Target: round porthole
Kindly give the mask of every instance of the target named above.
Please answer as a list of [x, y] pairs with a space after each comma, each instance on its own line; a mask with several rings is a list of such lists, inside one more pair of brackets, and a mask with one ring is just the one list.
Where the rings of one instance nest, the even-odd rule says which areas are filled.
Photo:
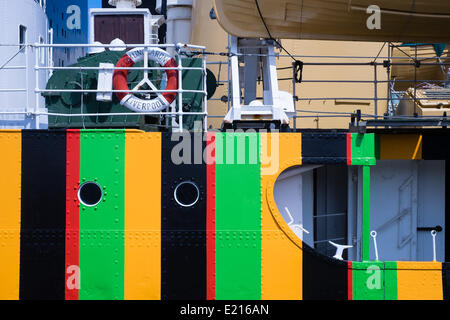
[[184, 207], [190, 207], [194, 205], [198, 202], [200, 196], [200, 192], [199, 189], [196, 184], [190, 181], [186, 181], [179, 184], [178, 184], [174, 191], [174, 197], [176, 202], [180, 205]]
[[96, 206], [101, 200], [103, 195], [103, 192], [101, 187], [98, 183], [94, 182], [85, 182], [79, 187], [78, 194], [79, 201], [84, 205], [90, 207]]

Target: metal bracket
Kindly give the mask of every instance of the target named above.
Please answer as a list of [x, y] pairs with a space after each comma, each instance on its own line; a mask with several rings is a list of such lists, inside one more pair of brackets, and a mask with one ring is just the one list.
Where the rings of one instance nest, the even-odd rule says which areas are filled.
[[[236, 121], [254, 121], [258, 122], [275, 121], [280, 121], [282, 125], [289, 125], [291, 112], [295, 115], [295, 109], [292, 94], [288, 98], [288, 94], [279, 90], [274, 47], [274, 42], [263, 39], [242, 39], [229, 35], [230, 68], [231, 80], [230, 94], [232, 106], [225, 118], [223, 122], [231, 124]], [[262, 101], [256, 97], [256, 84], [258, 76], [258, 72], [262, 72], [263, 84], [263, 96]], [[242, 93], [243, 92], [244, 104], [242, 104]], [[240, 66], [240, 62], [244, 62], [244, 66]]]

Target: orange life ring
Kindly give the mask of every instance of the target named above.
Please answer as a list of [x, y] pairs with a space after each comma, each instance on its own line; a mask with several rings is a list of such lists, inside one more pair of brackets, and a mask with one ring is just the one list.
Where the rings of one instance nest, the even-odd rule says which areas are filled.
[[[129, 109], [136, 112], [156, 112], [161, 111], [173, 102], [177, 96], [177, 92], [164, 92], [156, 98], [151, 100], [141, 99], [133, 95], [129, 92], [116, 92], [116, 95], [120, 101], [121, 105], [125, 106]], [[164, 67], [177, 67], [176, 61], [165, 51], [159, 48], [151, 48], [147, 49], [141, 48], [136, 48], [127, 52], [118, 62], [116, 67], [125, 68], [131, 68], [138, 62], [143, 60], [146, 52], [148, 52], [148, 58]], [[120, 70], [115, 70], [113, 77], [113, 84], [114, 90], [129, 90], [127, 82], [128, 69], [124, 69]], [[178, 70], [174, 69], [166, 69], [167, 83], [165, 90], [178, 90]]]

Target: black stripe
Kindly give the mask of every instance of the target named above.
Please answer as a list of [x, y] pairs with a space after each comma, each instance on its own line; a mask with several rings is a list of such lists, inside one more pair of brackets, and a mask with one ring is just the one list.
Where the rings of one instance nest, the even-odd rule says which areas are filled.
[[20, 299], [64, 299], [65, 279], [65, 225], [66, 151], [66, 134], [62, 131], [51, 132], [47, 131], [24, 131], [22, 135], [22, 174], [21, 227], [20, 272]]
[[302, 133], [302, 164], [330, 164], [347, 163], [347, 135], [344, 133]]
[[443, 263], [442, 266], [443, 286], [443, 299], [446, 300], [450, 300], [450, 263]]
[[348, 271], [347, 262], [332, 259], [317, 252], [304, 243], [303, 244], [303, 300], [348, 300]]
[[[162, 299], [167, 300], [193, 299], [198, 300], [206, 300], [206, 165], [202, 159], [202, 152], [205, 146], [201, 134], [175, 134], [163, 133], [162, 140], [162, 260], [161, 264], [162, 272], [161, 285]], [[197, 203], [191, 207], [184, 207], [175, 202], [174, 191], [179, 183], [189, 181], [196, 183], [200, 192], [200, 197]], [[184, 155], [187, 163], [177, 164], [177, 160], [171, 156]], [[184, 152], [178, 152], [183, 144], [186, 148]], [[193, 151], [197, 151], [196, 157]]]
[[450, 159], [450, 142], [448, 134], [436, 133], [423, 133], [422, 150], [422, 158], [425, 160], [445, 160]]

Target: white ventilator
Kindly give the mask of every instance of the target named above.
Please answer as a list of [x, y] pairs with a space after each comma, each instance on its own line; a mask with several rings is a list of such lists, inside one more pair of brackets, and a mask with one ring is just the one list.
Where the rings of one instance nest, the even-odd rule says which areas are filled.
[[354, 247], [351, 245], [343, 245], [337, 244], [331, 241], [328, 241], [329, 243], [335, 247], [336, 247], [336, 254], [332, 257], [339, 260], [343, 260], [343, 258], [342, 256], [345, 249], [348, 249]]

